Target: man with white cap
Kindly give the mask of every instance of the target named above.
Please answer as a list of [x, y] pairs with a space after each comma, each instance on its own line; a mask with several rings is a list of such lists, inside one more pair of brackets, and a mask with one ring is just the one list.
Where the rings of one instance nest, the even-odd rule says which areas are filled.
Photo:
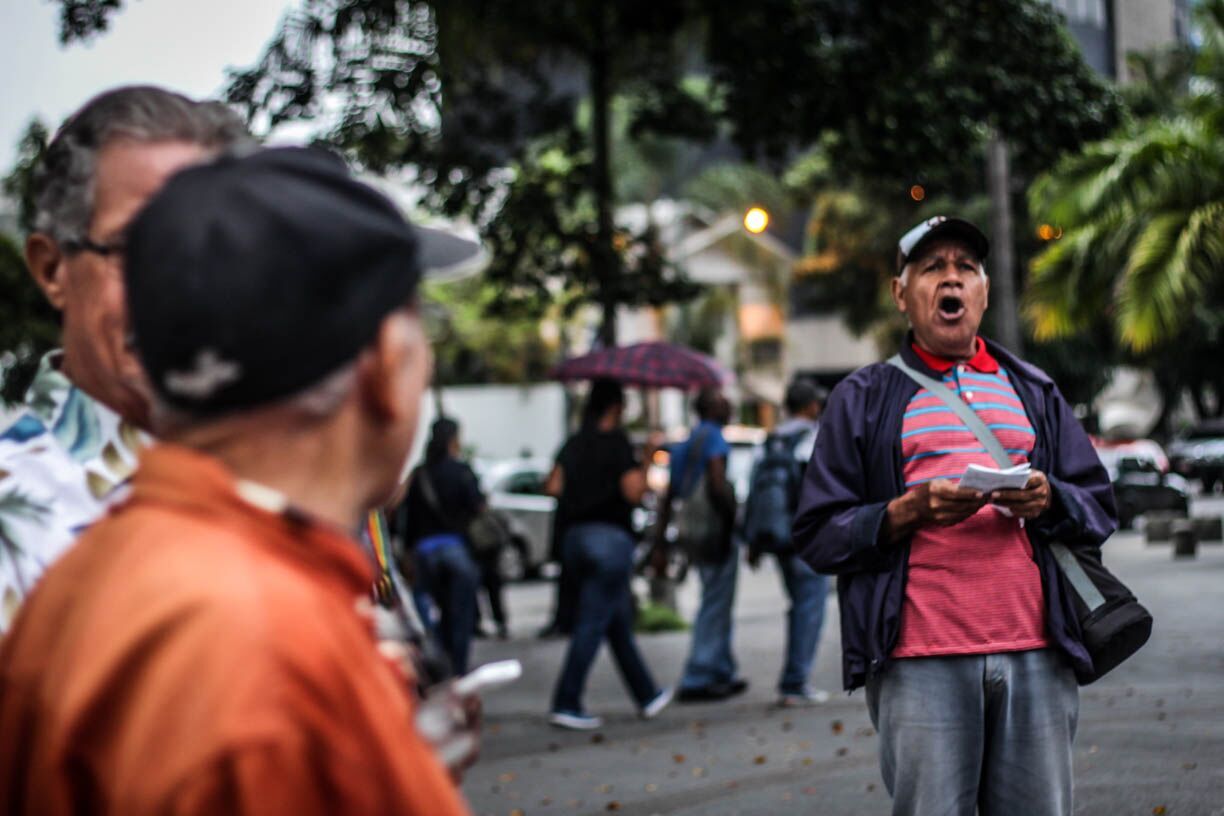
[[[1092, 672], [1074, 606], [1062, 584], [1050, 543], [1097, 548], [1117, 526], [1110, 483], [1082, 427], [1048, 375], [978, 334], [988, 301], [987, 238], [967, 220], [940, 216], [921, 223], [901, 237], [891, 295], [912, 327], [896, 358], [858, 370], [832, 391], [804, 482], [793, 531], [799, 554], [817, 571], [838, 575], [845, 689], [867, 686], [867, 703], [880, 735], [881, 770], [897, 814], [1068, 816], [1072, 813], [1071, 747], [1078, 715], [1077, 677]], [[985, 445], [944, 392], [959, 398], [997, 439], [1014, 465], [1032, 467], [1022, 488], [984, 492], [957, 484], [968, 467], [997, 465]]]

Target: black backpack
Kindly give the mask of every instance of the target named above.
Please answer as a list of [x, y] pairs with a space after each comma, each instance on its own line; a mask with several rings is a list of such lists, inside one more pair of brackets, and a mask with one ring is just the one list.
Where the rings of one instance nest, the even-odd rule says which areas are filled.
[[764, 441], [762, 458], [755, 465], [752, 473], [743, 526], [744, 537], [751, 552], [768, 553], [783, 556], [795, 553], [791, 536], [791, 527], [803, 473], [803, 465], [795, 457], [796, 448], [808, 431], [798, 431], [788, 434], [769, 434]]

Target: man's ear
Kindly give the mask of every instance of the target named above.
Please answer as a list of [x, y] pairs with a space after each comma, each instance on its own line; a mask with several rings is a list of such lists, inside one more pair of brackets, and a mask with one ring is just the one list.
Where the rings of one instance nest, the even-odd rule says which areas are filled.
[[25, 260], [32, 277], [52, 306], [58, 310], [63, 310], [66, 299], [64, 275], [64, 255], [58, 243], [46, 233], [34, 232], [27, 238], [24, 249]]
[[412, 408], [406, 398], [418, 399], [419, 393], [412, 396], [413, 384], [421, 379], [420, 368], [429, 366], [428, 348], [417, 319], [403, 312], [394, 312], [383, 320], [373, 341], [362, 353], [359, 359], [358, 370], [361, 393], [370, 410], [378, 419], [389, 422], [396, 421]]
[[899, 276], [893, 278], [891, 282], [891, 295], [898, 310], [904, 314], [907, 310], [903, 295], [905, 290], [905, 285]]

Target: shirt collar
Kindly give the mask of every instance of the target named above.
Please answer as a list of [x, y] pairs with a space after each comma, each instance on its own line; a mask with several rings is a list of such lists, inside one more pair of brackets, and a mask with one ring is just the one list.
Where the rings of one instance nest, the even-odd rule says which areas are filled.
[[[36, 374], [25, 394], [25, 404], [27, 409], [49, 426], [59, 413], [61, 406], [65, 404], [74, 388], [71, 382], [61, 370], [63, 350], [55, 349], [45, 354], [40, 361]], [[91, 403], [96, 402], [82, 393], [82, 397], [87, 399]], [[90, 408], [103, 407], [95, 404], [91, 404]]]
[[360, 593], [368, 590], [374, 579], [374, 565], [351, 534], [292, 505], [287, 498], [269, 488], [238, 479], [219, 461], [199, 451], [160, 442], [142, 454], [139, 467], [132, 481], [130, 504], [151, 503], [173, 507], [194, 516], [203, 516], [225, 527], [242, 531], [248, 539], [319, 576], [324, 583], [338, 585], [342, 591]]
[[[998, 362], [988, 351], [986, 345], [980, 337], [975, 337], [975, 354], [966, 362], [967, 366], [977, 372], [984, 373], [997, 373], [1000, 367]], [[949, 371], [956, 365], [956, 361], [933, 354], [919, 347], [917, 343], [913, 341], [912, 346], [913, 350], [930, 369], [939, 373], [945, 373]]]

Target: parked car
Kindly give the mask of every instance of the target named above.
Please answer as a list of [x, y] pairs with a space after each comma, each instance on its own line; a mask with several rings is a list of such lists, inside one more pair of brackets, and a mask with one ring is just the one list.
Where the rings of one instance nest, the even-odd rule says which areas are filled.
[[502, 573], [505, 578], [513, 580], [538, 576], [542, 567], [551, 560], [551, 539], [557, 499], [545, 494], [543, 488], [552, 467], [551, 460], [530, 458], [478, 462], [474, 465], [491, 508], [504, 520], [511, 533], [511, 545], [502, 554]]
[[1151, 511], [1164, 511], [1189, 516], [1189, 488], [1184, 478], [1170, 471], [1169, 459], [1157, 442], [1145, 439], [1122, 442], [1107, 442], [1094, 439], [1094, 446], [1113, 483], [1120, 528], [1131, 529], [1137, 517]]
[[1224, 484], [1224, 419], [1204, 421], [1172, 442], [1168, 448], [1173, 469], [1188, 478], [1199, 479], [1205, 492], [1212, 493], [1217, 485]]

